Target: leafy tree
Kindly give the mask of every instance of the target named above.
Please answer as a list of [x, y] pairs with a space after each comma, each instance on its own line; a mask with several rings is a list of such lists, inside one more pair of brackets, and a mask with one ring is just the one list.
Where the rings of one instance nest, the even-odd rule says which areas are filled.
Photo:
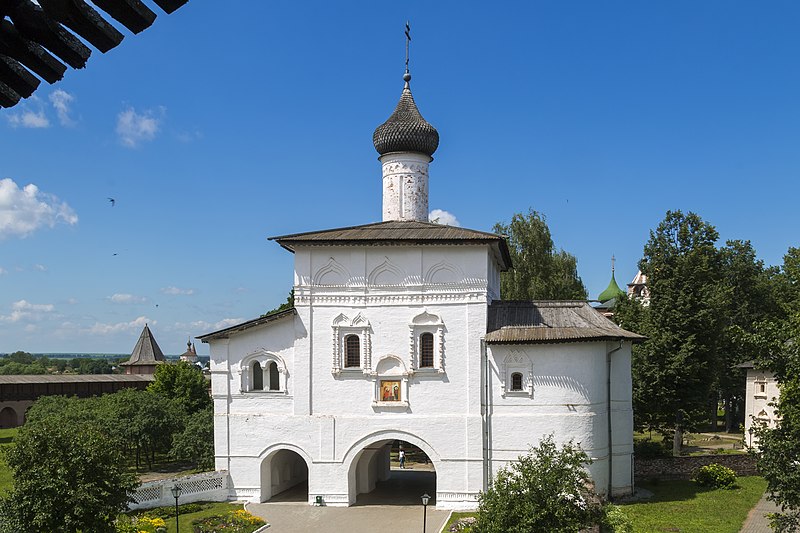
[[197, 366], [185, 361], [180, 361], [174, 364], [162, 364], [157, 367], [155, 373], [155, 380], [148, 386], [148, 390], [162, 395], [174, 401], [184, 414], [190, 414], [201, 410], [211, 405], [211, 400], [208, 390], [208, 383], [202, 372]]
[[294, 307], [294, 288], [292, 288], [289, 293], [285, 302], [261, 316], [264, 316], [282, 311]]
[[556, 250], [544, 216], [536, 211], [530, 209], [528, 214], [515, 214], [509, 224], [497, 223], [494, 227], [495, 233], [506, 236], [514, 269], [501, 274], [501, 294], [504, 299], [529, 300], [538, 299], [587, 299], [587, 290], [577, 272], [577, 261], [574, 256], [563, 250]]
[[189, 415], [185, 422], [183, 431], [174, 435], [172, 444], [171, 455], [174, 459], [192, 462], [198, 468], [210, 470], [214, 468], [213, 410], [210, 406], [202, 410]]
[[7, 356], [6, 358], [8, 361], [18, 363], [24, 365], [28, 365], [34, 362], [35, 358], [32, 354], [22, 351], [15, 351]]
[[602, 518], [604, 509], [590, 490], [590, 479], [584, 465], [591, 462], [588, 456], [571, 441], [559, 447], [555, 444], [553, 436], [549, 435], [542, 439], [539, 445], [531, 448], [529, 454], [520, 457], [508, 467], [499, 470], [488, 491], [480, 495], [477, 521], [471, 530], [476, 533], [527, 533], [535, 531], [560, 532], [575, 532], [598, 523]]
[[122, 465], [120, 453], [114, 442], [94, 425], [65, 423], [54, 419], [45, 423], [26, 425], [21, 428], [14, 444], [7, 453], [6, 460], [13, 473], [14, 486], [7, 498], [0, 502], [0, 526], [5, 532], [44, 531], [55, 533], [91, 532], [102, 533], [114, 531], [113, 521], [120, 512], [124, 511], [137, 484], [135, 476]]
[[791, 532], [800, 530], [800, 433], [800, 248], [790, 248], [785, 257], [783, 267], [778, 277], [786, 316], [784, 320], [775, 319], [758, 324], [750, 338], [754, 352], [760, 355], [756, 359], [758, 366], [772, 370], [779, 383], [780, 397], [774, 406], [781, 420], [776, 428], [771, 429], [764, 425], [756, 426], [755, 434], [758, 438], [759, 446], [757, 453], [759, 471], [767, 481], [769, 497], [781, 506], [782, 512], [771, 515], [771, 525], [777, 532]]
[[719, 235], [712, 226], [693, 213], [684, 214], [679, 211], [668, 211], [664, 219], [650, 235], [639, 267], [647, 277], [651, 296], [649, 306], [632, 312], [631, 302], [622, 303], [618, 320], [632, 322], [636, 331], [649, 337], [644, 343], [634, 347], [632, 365], [635, 424], [673, 435], [673, 454], [680, 454], [683, 431], [693, 429], [709, 421], [710, 405], [717, 405], [712, 390], [716, 374], [717, 356], [723, 328], [723, 309], [725, 293], [721, 285], [721, 259], [715, 244]]

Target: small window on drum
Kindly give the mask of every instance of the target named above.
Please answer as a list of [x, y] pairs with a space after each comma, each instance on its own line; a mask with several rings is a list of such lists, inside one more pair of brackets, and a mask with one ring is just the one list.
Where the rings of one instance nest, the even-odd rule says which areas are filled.
[[518, 372], [514, 372], [511, 376], [511, 391], [523, 391], [522, 378], [522, 374]]
[[253, 385], [252, 390], [263, 390], [264, 386], [263, 381], [264, 377], [262, 368], [260, 363], [257, 361], [253, 363], [252, 368]]
[[348, 335], [345, 339], [345, 368], [357, 368], [361, 366], [360, 357], [360, 340], [358, 335]]
[[419, 338], [420, 356], [420, 368], [432, 368], [434, 365], [434, 337], [432, 333], [426, 333], [421, 334]]

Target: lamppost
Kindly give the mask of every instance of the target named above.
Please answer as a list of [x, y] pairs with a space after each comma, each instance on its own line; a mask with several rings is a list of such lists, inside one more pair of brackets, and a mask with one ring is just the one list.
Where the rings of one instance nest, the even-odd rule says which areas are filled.
[[171, 488], [171, 492], [175, 500], [176, 533], [179, 533], [179, 521], [178, 523], [179, 515], [178, 501], [182, 491], [179, 485], [175, 485]]
[[749, 439], [750, 443], [749, 442], [749, 447], [752, 448], [752, 441], [754, 430], [755, 429], [751, 426], [748, 430], [749, 435]]
[[427, 532], [426, 531], [426, 522], [427, 506], [429, 502], [430, 496], [426, 493], [421, 496], [424, 511], [423, 512], [423, 533]]

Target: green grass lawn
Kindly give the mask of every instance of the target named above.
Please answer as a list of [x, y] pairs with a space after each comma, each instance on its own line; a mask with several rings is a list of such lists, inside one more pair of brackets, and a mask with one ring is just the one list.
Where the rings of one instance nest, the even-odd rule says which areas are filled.
[[[244, 505], [240, 504], [223, 502], [221, 503], [213, 503], [209, 508], [193, 513], [181, 514], [179, 518], [179, 530], [182, 532], [189, 532], [193, 531], [191, 523], [196, 519], [225, 513], [232, 510], [242, 509]], [[166, 519], [167, 533], [176, 533], [175, 520], [174, 513], [170, 518]]]
[[633, 522], [635, 532], [648, 533], [662, 531], [686, 533], [738, 533], [749, 511], [758, 502], [766, 487], [766, 481], [762, 478], [754, 476], [737, 478], [737, 487], [731, 490], [706, 490], [689, 481], [682, 480], [661, 482], [656, 484], [642, 483], [637, 486], [655, 493], [650, 500], [621, 505], [623, 511]]

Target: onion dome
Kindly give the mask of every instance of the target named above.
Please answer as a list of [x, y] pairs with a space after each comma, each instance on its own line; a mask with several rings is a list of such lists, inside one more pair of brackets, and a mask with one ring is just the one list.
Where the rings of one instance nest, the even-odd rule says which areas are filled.
[[598, 296], [598, 300], [603, 303], [622, 296], [626, 294], [618, 285], [612, 271], [612, 277], [607, 288]]
[[404, 76], [405, 84], [401, 97], [392, 115], [374, 131], [373, 138], [374, 145], [379, 154], [382, 155], [393, 152], [417, 152], [432, 156], [438, 147], [439, 137], [437, 130], [421, 116], [413, 98], [409, 84], [411, 76], [407, 71]]

